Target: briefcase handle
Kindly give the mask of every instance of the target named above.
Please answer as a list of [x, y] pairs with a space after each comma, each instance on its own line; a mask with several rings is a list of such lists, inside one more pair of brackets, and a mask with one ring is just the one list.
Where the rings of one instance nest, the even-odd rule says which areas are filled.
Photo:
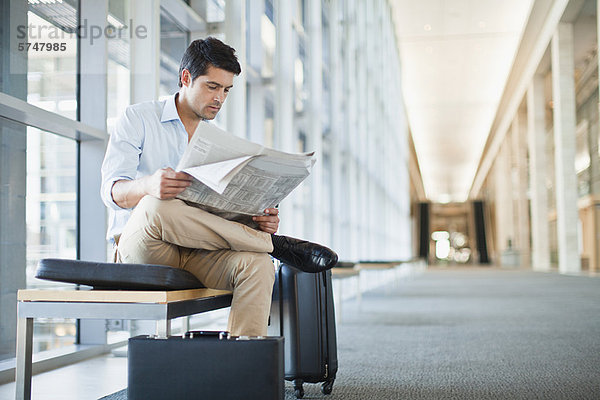
[[184, 337], [190, 339], [188, 338], [209, 337], [214, 337], [219, 339], [220, 340], [227, 339], [230, 337], [230, 333], [227, 331], [211, 331], [197, 330], [193, 330], [195, 331], [190, 331], [186, 332]]

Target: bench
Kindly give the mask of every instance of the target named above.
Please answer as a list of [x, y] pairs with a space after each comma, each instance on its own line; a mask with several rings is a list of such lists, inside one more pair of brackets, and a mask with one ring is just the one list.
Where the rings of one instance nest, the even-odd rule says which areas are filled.
[[359, 276], [360, 272], [354, 268], [354, 263], [343, 262], [345, 263], [338, 263], [332, 270], [332, 284], [338, 283], [334, 287], [334, 293], [335, 299], [334, 299], [336, 318], [337, 323], [341, 323], [342, 317], [343, 291], [343, 283], [340, 281], [349, 278], [355, 277], [356, 285], [356, 292], [358, 297], [360, 294], [360, 281]]
[[[416, 272], [425, 269], [425, 261], [419, 258], [414, 258], [405, 260], [362, 260], [357, 263], [355, 267], [361, 274], [361, 288], [364, 292], [378, 288], [383, 287], [388, 295], [392, 289], [397, 288], [402, 278], [413, 276]], [[358, 297], [359, 309], [361, 305], [362, 293], [359, 293]]]
[[[345, 279], [354, 277], [356, 284], [356, 301], [360, 310], [362, 303], [362, 290], [368, 290], [373, 288], [374, 284], [369, 285], [368, 281], [361, 285], [361, 271], [394, 271], [403, 261], [378, 261], [361, 261], [357, 263], [351, 262], [338, 262], [332, 270], [332, 279], [339, 282], [334, 289], [336, 309], [336, 321], [341, 322], [342, 314], [341, 310], [343, 298], [343, 285], [340, 281]], [[394, 277], [393, 281], [397, 284], [398, 275], [394, 273]], [[390, 282], [384, 278], [377, 281], [386, 282]], [[377, 282], [375, 286], [380, 286]], [[386, 287], [386, 291], [390, 289]]]
[[[232, 292], [204, 288], [199, 281], [194, 282], [188, 272], [169, 267], [138, 264], [90, 263], [81, 261], [52, 259], [40, 261], [37, 277], [64, 282], [75, 276], [74, 280], [88, 279], [88, 285], [95, 282], [85, 271], [95, 271], [101, 284], [95, 289], [29, 289], [19, 290], [17, 296], [17, 319], [16, 390], [16, 399], [30, 399], [31, 395], [33, 329], [33, 318], [115, 319], [144, 320], [157, 320], [156, 333], [159, 337], [168, 337], [171, 332], [171, 319], [185, 317], [200, 313], [231, 306]], [[128, 285], [127, 280], [135, 287], [149, 287], [155, 290], [124, 290]], [[168, 276], [167, 282], [162, 285], [153, 280], [157, 275]], [[104, 287], [119, 286], [121, 290], [109, 290]], [[65, 266], [65, 273], [61, 273], [61, 264]], [[138, 275], [146, 270], [151, 273]], [[79, 268], [73, 275], [73, 268]]]

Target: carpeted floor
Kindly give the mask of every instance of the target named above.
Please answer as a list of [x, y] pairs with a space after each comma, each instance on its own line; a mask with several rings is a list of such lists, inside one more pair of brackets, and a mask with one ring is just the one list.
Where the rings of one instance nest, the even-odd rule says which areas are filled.
[[[360, 309], [355, 301], [345, 302], [343, 323], [338, 326], [339, 371], [331, 396], [321, 395], [319, 385], [305, 384], [305, 398], [314, 399], [321, 398], [350, 400], [415, 399], [600, 399], [600, 278], [566, 276], [519, 270], [505, 270], [490, 268], [441, 269], [433, 267], [422, 275], [401, 284], [387, 293], [383, 290], [365, 294]], [[291, 384], [286, 383], [286, 400], [295, 399]], [[123, 392], [103, 399], [118, 400], [126, 398]]]

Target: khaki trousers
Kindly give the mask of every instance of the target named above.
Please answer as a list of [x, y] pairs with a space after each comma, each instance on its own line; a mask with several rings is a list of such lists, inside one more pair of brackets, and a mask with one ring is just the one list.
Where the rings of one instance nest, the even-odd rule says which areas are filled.
[[233, 291], [233, 299], [227, 328], [233, 335], [266, 336], [275, 272], [271, 257], [267, 254], [273, 250], [270, 234], [250, 228], [242, 224], [226, 220], [195, 207], [190, 206], [178, 199], [160, 200], [151, 196], [145, 196], [134, 209], [118, 241], [116, 256], [117, 262], [160, 264], [184, 269], [195, 275], [206, 287]]

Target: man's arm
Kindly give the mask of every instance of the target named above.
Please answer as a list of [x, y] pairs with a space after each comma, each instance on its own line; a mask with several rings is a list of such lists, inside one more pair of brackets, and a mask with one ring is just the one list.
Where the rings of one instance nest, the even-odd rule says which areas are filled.
[[134, 208], [144, 196], [150, 195], [160, 199], [170, 199], [175, 197], [191, 185], [192, 177], [183, 172], [177, 172], [170, 168], [164, 168], [158, 170], [152, 175], [132, 180], [125, 179], [116, 181], [113, 185], [111, 193], [113, 201], [121, 208]]
[[110, 138], [102, 168], [102, 186], [101, 193], [104, 203], [109, 207], [116, 210], [120, 208], [127, 209], [134, 208], [145, 195], [150, 195], [162, 199], [173, 198], [183, 191], [191, 182], [191, 177], [185, 173], [177, 172], [170, 168], [163, 168], [156, 171], [151, 175], [139, 177], [139, 161], [144, 148], [145, 134], [145, 127], [142, 117], [134, 106], [129, 106], [119, 119]]

